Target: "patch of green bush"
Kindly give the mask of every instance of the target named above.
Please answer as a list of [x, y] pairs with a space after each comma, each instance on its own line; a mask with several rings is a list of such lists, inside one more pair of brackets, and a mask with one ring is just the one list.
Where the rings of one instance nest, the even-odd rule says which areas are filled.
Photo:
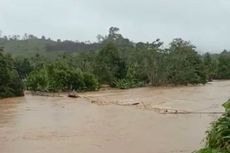
[[207, 147], [210, 148], [216, 149], [222, 151], [222, 152], [227, 151], [225, 152], [230, 152], [230, 111], [227, 111], [225, 114], [220, 117], [217, 121], [213, 123], [212, 128], [208, 133], [207, 140]]
[[85, 85], [86, 90], [85, 88], [85, 90], [92, 91], [97, 90], [99, 87], [99, 82], [98, 81], [93, 74], [89, 73], [85, 72], [87, 73], [83, 73], [83, 81]]
[[207, 132], [206, 143], [206, 148], [202, 149], [196, 153], [229, 153], [230, 151], [230, 110], [228, 109], [229, 107], [229, 101], [224, 104], [226, 111], [218, 120], [213, 123], [211, 129]]
[[230, 98], [228, 101], [223, 104], [223, 107], [227, 110], [229, 110], [230, 108]]
[[51, 92], [66, 91], [73, 91], [71, 90], [80, 91], [91, 91], [96, 90], [99, 88], [99, 84], [97, 80], [93, 74], [89, 73], [85, 73], [80, 70], [72, 68], [67, 65], [63, 63], [57, 62], [58, 63], [49, 64], [44, 66], [39, 69], [32, 71], [27, 78], [26, 82], [26, 86], [28, 90], [35, 91]]

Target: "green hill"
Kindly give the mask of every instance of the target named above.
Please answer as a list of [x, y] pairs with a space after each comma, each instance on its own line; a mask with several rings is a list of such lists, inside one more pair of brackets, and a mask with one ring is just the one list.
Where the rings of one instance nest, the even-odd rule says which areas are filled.
[[66, 41], [59, 41], [61, 40], [56, 41], [49, 39], [41, 38], [41, 39], [34, 36], [33, 37], [25, 39], [17, 39], [16, 37], [12, 38], [0, 38], [0, 46], [4, 48], [5, 52], [12, 54], [14, 56], [27, 56], [29, 57], [34, 55], [38, 53], [42, 55], [52, 55], [60, 53], [76, 53], [82, 51], [87, 51], [94, 50], [98, 48], [98, 44], [96, 43], [87, 43], [70, 41], [64, 40]]

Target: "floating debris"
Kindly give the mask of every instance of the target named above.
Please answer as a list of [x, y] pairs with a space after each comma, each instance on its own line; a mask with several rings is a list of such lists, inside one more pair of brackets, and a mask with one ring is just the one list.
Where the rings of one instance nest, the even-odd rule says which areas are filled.
[[70, 93], [69, 92], [68, 97], [73, 98], [77, 98], [81, 97], [77, 94], [78, 93], [74, 91]]

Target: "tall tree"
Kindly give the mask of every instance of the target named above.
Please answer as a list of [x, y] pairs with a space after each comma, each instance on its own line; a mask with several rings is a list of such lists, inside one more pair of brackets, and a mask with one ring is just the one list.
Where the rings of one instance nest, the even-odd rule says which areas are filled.
[[113, 43], [108, 43], [98, 54], [96, 58], [95, 72], [99, 78], [100, 82], [105, 83], [109, 83], [107, 84], [113, 85], [114, 81], [118, 79], [122, 78], [125, 76], [126, 72], [125, 62], [121, 59], [117, 48], [115, 47]]
[[171, 44], [170, 49], [169, 47], [170, 55], [169, 53], [170, 59], [170, 60], [169, 81], [174, 84], [182, 84], [186, 85], [189, 84], [206, 83], [206, 75], [204, 70], [204, 66], [202, 62], [201, 58], [197, 52], [195, 50], [195, 46], [193, 46], [190, 42], [182, 40], [183, 39], [174, 39]]
[[207, 77], [208, 81], [212, 81], [214, 79], [216, 71], [216, 63], [212, 57], [210, 53], [206, 53], [205, 55], [204, 53], [203, 59], [205, 70]]

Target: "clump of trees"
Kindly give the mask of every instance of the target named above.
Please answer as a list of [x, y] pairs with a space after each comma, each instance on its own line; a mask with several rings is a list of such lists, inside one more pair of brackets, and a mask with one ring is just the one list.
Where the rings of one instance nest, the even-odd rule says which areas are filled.
[[77, 91], [88, 91], [97, 90], [99, 86], [98, 82], [94, 75], [90, 73], [86, 72], [82, 72], [80, 69], [76, 69], [72, 67], [61, 61], [50, 64], [42, 65], [41, 67], [36, 69], [30, 73], [26, 80], [26, 86], [28, 90], [35, 91], [51, 92], [68, 91], [76, 90]]
[[230, 100], [224, 104], [226, 111], [218, 120], [213, 123], [211, 128], [208, 132], [206, 139], [206, 148], [202, 149], [196, 153], [229, 153], [230, 151], [230, 106]]
[[197, 84], [201, 83], [204, 84], [207, 82], [207, 78], [204, 67], [203, 62], [200, 55], [197, 53], [194, 46], [189, 43], [191, 42], [184, 41], [180, 39], [175, 39], [171, 44], [171, 46], [169, 50], [170, 52], [171, 57], [169, 57], [170, 62], [169, 75], [169, 80], [171, 80], [171, 84], [172, 83], [176, 85], [180, 84], [184, 85], [193, 84]]
[[121, 88], [127, 88], [141, 86], [145, 84], [150, 84], [154, 86], [166, 85], [170, 84], [175, 85], [179, 85], [198, 84], [200, 83], [205, 84], [207, 81], [207, 76], [205, 70], [204, 64], [200, 55], [196, 52], [195, 47], [188, 42], [181, 39], [176, 39], [171, 43], [170, 48], [166, 49], [161, 49], [162, 43], [159, 39], [151, 43], [138, 43], [127, 51], [123, 52], [123, 47], [117, 47], [110, 42], [97, 54], [96, 61], [96, 67], [95, 71], [99, 79], [103, 83], [107, 83], [114, 86]]
[[7, 55], [3, 53], [3, 48], [0, 48], [0, 98], [10, 97], [17, 96], [22, 96], [23, 94], [23, 84], [15, 67], [14, 62], [10, 55]]

